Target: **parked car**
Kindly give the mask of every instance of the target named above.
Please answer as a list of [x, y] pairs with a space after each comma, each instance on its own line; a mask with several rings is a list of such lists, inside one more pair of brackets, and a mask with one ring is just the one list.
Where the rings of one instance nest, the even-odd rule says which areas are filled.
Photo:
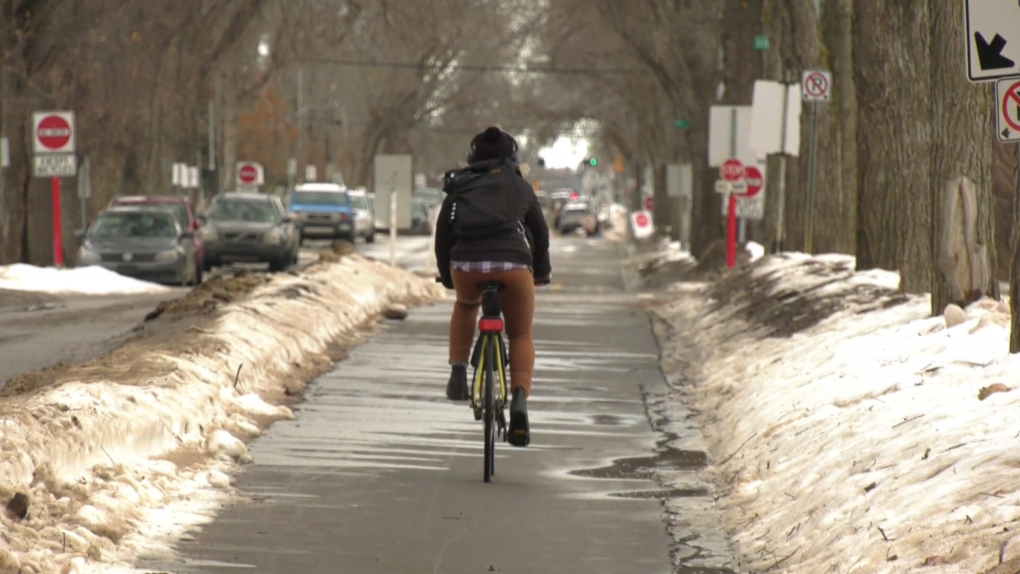
[[565, 235], [580, 229], [584, 229], [589, 236], [596, 234], [600, 231], [600, 228], [595, 210], [588, 201], [574, 201], [564, 205], [559, 215], [558, 230], [561, 234]]
[[287, 213], [280, 199], [273, 195], [253, 193], [227, 192], [216, 196], [211, 203], [201, 230], [205, 244], [206, 255], [205, 264], [206, 269], [226, 263], [268, 263], [270, 271], [282, 271], [297, 262], [299, 252], [298, 233], [292, 219]]
[[368, 244], [374, 242], [376, 228], [374, 202], [372, 198], [366, 193], [359, 190], [348, 192], [354, 216], [355, 230], [355, 235], [363, 237]]
[[99, 266], [133, 278], [160, 283], [186, 285], [196, 285], [200, 279], [195, 263], [195, 254], [192, 236], [194, 232], [183, 227], [177, 217], [161, 206], [138, 205], [114, 207], [106, 209], [96, 217], [85, 234], [75, 262], [77, 267]]
[[190, 198], [186, 197], [162, 196], [115, 196], [109, 203], [108, 207], [127, 206], [140, 206], [144, 205], [163, 206], [172, 209], [184, 229], [192, 231], [192, 240], [195, 251], [195, 264], [198, 277], [197, 283], [201, 283], [204, 266], [204, 242], [199, 231], [201, 224], [192, 205]]
[[355, 225], [349, 193], [346, 187], [335, 183], [306, 183], [296, 186], [290, 195], [288, 209], [298, 228], [299, 245], [307, 238], [344, 239], [353, 243], [355, 235]]

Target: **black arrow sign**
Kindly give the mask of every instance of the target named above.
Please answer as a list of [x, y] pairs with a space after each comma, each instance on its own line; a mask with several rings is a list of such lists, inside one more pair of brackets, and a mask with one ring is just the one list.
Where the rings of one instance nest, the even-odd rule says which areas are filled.
[[974, 34], [977, 46], [978, 58], [982, 71], [1010, 68], [1014, 67], [1014, 61], [1002, 55], [1001, 53], [1007, 42], [1001, 35], [997, 34], [993, 37], [992, 42], [988, 43], [979, 31]]
[[1003, 137], [1003, 139], [1009, 139], [1010, 130], [1007, 128], [1001, 132]]

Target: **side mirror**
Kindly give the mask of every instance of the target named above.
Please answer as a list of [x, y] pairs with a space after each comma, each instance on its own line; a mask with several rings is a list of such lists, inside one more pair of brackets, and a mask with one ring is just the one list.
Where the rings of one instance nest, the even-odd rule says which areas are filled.
[[78, 229], [74, 231], [74, 237], [78, 239], [82, 238], [86, 235], [87, 231], [86, 229]]
[[195, 216], [197, 224], [200, 226], [206, 223], [207, 223], [207, 215], [203, 213], [197, 213]]
[[181, 233], [180, 238], [183, 239], [191, 239], [195, 236], [193, 231], [185, 231]]
[[285, 223], [291, 223], [295, 222], [293, 217], [289, 215], [285, 215], [284, 217], [283, 215], [282, 222]]

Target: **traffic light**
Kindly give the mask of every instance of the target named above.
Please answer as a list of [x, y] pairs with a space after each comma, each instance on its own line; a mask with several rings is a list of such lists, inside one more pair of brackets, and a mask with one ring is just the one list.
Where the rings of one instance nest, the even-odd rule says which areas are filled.
[[588, 161], [589, 165], [593, 167], [597, 166], [598, 162], [597, 158], [593, 157], [588, 159]]

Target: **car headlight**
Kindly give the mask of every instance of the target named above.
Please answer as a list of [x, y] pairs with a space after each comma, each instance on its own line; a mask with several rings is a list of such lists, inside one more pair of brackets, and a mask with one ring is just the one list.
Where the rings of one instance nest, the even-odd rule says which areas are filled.
[[83, 246], [78, 250], [77, 259], [77, 265], [84, 266], [96, 264], [100, 262], [101, 258], [99, 254]]
[[213, 227], [207, 225], [200, 228], [200, 236], [203, 241], [214, 241], [218, 239], [218, 235], [216, 231]]
[[181, 255], [180, 251], [176, 249], [157, 253], [155, 257], [155, 261], [163, 263], [174, 262], [180, 259]]
[[264, 242], [271, 244], [279, 244], [282, 240], [282, 232], [279, 228], [271, 230], [264, 235]]

